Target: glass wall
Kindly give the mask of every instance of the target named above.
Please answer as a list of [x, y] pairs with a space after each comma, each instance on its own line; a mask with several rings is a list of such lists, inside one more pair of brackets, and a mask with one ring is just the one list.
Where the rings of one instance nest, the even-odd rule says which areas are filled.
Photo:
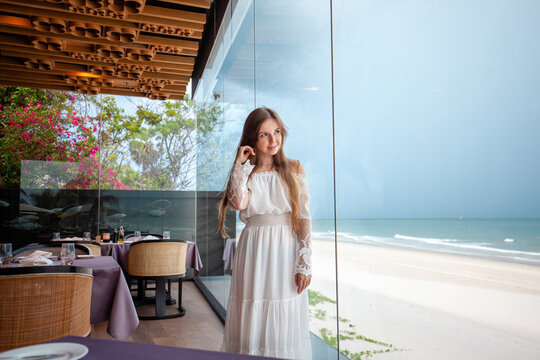
[[[223, 110], [223, 126], [212, 134], [220, 149], [208, 162], [206, 138], [198, 141], [197, 188], [214, 194], [224, 189], [244, 119], [253, 108], [266, 105], [278, 111], [290, 130], [285, 153], [304, 163], [310, 188], [313, 223], [313, 280], [309, 291], [314, 358], [337, 358], [337, 354], [320, 350], [321, 341], [352, 359], [380, 358], [427, 359], [538, 357], [540, 349], [534, 341], [539, 335], [540, 233], [540, 143], [535, 139], [540, 132], [540, 45], [533, 40], [540, 29], [539, 4], [522, 0], [510, 8], [503, 2], [391, 2], [305, 1], [289, 2], [259, 1], [231, 1], [225, 27], [196, 94], [199, 104], [219, 103]], [[203, 280], [225, 308], [230, 270], [223, 259], [227, 240], [221, 240], [214, 229], [214, 260], [219, 271]], [[231, 237], [242, 229], [241, 221], [229, 221]], [[217, 224], [215, 210], [208, 210], [204, 224]]]
[[300, 160], [305, 170], [310, 194], [310, 208], [312, 219], [312, 245], [313, 279], [308, 291], [310, 302], [310, 329], [313, 335], [312, 342], [314, 359], [328, 359], [336, 356], [321, 338], [330, 343], [337, 341], [336, 281], [333, 235], [334, 229], [333, 194], [332, 127], [332, 96], [330, 18], [328, 1], [306, 1], [296, 1], [290, 4], [270, 1], [255, 1], [255, 56], [256, 106], [266, 106], [277, 110], [287, 127], [289, 135], [285, 143], [285, 150], [288, 157]]
[[217, 233], [217, 203], [220, 199], [233, 163], [245, 118], [257, 106], [267, 106], [277, 110], [290, 132], [285, 144], [286, 156], [301, 161], [305, 169], [311, 194], [311, 209], [317, 238], [313, 243], [314, 280], [309, 291], [310, 300], [314, 351], [320, 359], [327, 359], [334, 351], [321, 338], [337, 342], [335, 268], [333, 241], [324, 241], [333, 238], [333, 201], [331, 95], [330, 20], [327, 1], [304, 1], [285, 6], [274, 2], [232, 1], [205, 72], [195, 95], [199, 105], [219, 104], [223, 110], [223, 123], [216, 131], [199, 138], [197, 179], [198, 201], [197, 234], [199, 249], [207, 247], [206, 260], [213, 272], [199, 274], [200, 279], [225, 310], [227, 303], [231, 271], [227, 242], [236, 241], [244, 225], [231, 211], [234, 222], [228, 221], [230, 239], [222, 239]]
[[226, 14], [215, 44], [214, 49], [199, 86], [196, 98], [200, 111], [200, 117], [204, 115], [204, 109], [211, 107], [219, 108], [221, 117], [219, 125], [211, 131], [199, 135], [197, 147], [197, 230], [197, 242], [206, 267], [198, 276], [219, 303], [223, 313], [227, 305], [232, 264], [232, 247], [242, 227], [234, 212], [227, 213], [226, 225], [229, 238], [223, 239], [218, 232], [217, 208], [228, 179], [229, 172], [234, 161], [244, 119], [254, 107], [254, 69], [253, 22], [248, 20], [253, 18], [253, 4], [244, 1], [231, 4]]
[[[81, 237], [87, 230], [94, 236], [124, 228], [127, 235], [137, 230], [144, 233], [161, 235], [165, 231], [170, 231], [171, 238], [195, 240], [195, 168], [196, 122], [191, 102], [153, 101], [137, 98], [105, 96], [87, 96], [68, 92], [2, 87], [1, 92], [1, 119], [3, 127], [1, 146], [0, 220], [2, 241], [13, 243], [15, 249], [31, 243], [51, 240], [53, 233], [60, 232], [61, 237]], [[215, 122], [209, 114], [209, 124]]]
[[335, 41], [334, 52], [338, 236], [339, 300], [340, 315], [356, 326], [353, 331], [345, 325], [341, 348], [378, 357], [377, 353], [388, 352], [401, 359], [534, 358], [540, 354], [540, 348], [532, 342], [540, 330], [537, 313], [539, 309], [538, 286], [526, 279], [538, 279], [540, 260], [540, 145], [536, 138], [540, 131], [540, 43], [532, 41], [540, 31], [540, 5], [533, 1], [520, 1], [509, 6], [505, 1], [457, 1], [351, 2], [333, 0]]

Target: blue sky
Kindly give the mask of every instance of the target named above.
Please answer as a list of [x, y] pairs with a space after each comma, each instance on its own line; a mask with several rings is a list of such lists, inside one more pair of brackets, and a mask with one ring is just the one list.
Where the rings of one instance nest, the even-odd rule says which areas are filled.
[[[334, 50], [337, 190], [338, 216], [344, 218], [501, 218], [540, 217], [540, 41], [540, 2], [520, 1], [510, 4], [504, 1], [334, 1]], [[256, 17], [256, 32], [261, 38], [257, 53], [257, 104], [276, 108], [289, 126], [291, 135], [287, 147], [288, 154], [303, 161], [309, 176], [314, 218], [328, 218], [333, 216], [332, 132], [329, 18], [325, 1], [311, 3], [311, 13], [283, 18], [273, 28], [272, 5], [258, 6]], [[296, 47], [270, 46], [264, 43], [265, 35], [295, 43]], [[239, 49], [250, 44], [241, 40], [250, 37], [247, 26], [237, 41]], [[225, 79], [225, 89], [247, 86], [233, 81]]]
[[[337, 169], [349, 169], [338, 173], [338, 188], [351, 190], [338, 195], [338, 212], [344, 217], [504, 217], [540, 217], [540, 46], [540, 42], [534, 40], [540, 33], [540, 3], [533, 1], [518, 1], [511, 4], [505, 1], [392, 1], [380, 2], [362, 1], [339, 7], [335, 12], [337, 23], [335, 53], [337, 138]], [[350, 39], [347, 34], [356, 34]]]

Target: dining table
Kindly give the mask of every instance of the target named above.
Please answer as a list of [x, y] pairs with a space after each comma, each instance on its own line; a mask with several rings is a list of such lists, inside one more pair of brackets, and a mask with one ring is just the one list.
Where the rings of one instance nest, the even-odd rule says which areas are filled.
[[75, 343], [85, 345], [88, 349], [88, 353], [80, 359], [87, 360], [143, 360], [152, 359], [169, 360], [186, 359], [209, 360], [221, 359], [226, 360], [267, 360], [273, 358], [265, 357], [244, 355], [188, 348], [184, 348], [150, 344], [139, 343], [84, 337], [68, 336], [50, 342], [50, 344], [59, 343]]
[[94, 278], [92, 286], [92, 293], [90, 321], [92, 324], [108, 320], [107, 332], [116, 339], [121, 340], [128, 340], [132, 332], [137, 328], [139, 321], [134, 303], [127, 282], [119, 265], [113, 257], [109, 256], [98, 256], [87, 258], [77, 258], [72, 265], [90, 268], [92, 269]]
[[[129, 255], [129, 250], [132, 242], [117, 243], [107, 242], [100, 243], [102, 257], [103, 256], [112, 256], [118, 263], [124, 271], [127, 271]], [[187, 241], [186, 260], [186, 268], [193, 268], [195, 276], [203, 266], [201, 257], [196, 243], [191, 241]]]

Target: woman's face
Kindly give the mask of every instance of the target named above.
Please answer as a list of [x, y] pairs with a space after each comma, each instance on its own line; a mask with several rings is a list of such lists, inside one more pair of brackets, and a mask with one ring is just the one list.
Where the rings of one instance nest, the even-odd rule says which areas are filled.
[[282, 138], [281, 129], [278, 122], [274, 118], [269, 118], [264, 121], [261, 126], [258, 133], [257, 138], [256, 149], [255, 151], [257, 156], [266, 155], [272, 156], [276, 155], [281, 146]]

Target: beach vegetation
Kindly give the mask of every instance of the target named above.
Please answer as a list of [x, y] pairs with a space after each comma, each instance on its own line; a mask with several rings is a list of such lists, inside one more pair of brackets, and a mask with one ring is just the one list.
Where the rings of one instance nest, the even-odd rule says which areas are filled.
[[320, 293], [320, 292], [309, 289], [308, 290], [308, 294], [309, 302], [310, 306], [316, 306], [316, 305], [328, 302], [334, 304], [336, 303], [336, 301], [329, 298]]
[[376, 344], [388, 347], [393, 347], [393, 345], [382, 342], [372, 339], [369, 338], [362, 335], [357, 335], [356, 338], [357, 339]]
[[[340, 342], [340, 348], [342, 354], [353, 360], [360, 360], [372, 358], [377, 354], [392, 352], [397, 351], [403, 351], [390, 344], [376, 340], [357, 333], [356, 329], [356, 325], [352, 324], [349, 319], [340, 317], [331, 316], [329, 319], [334, 320], [339, 319], [339, 322], [346, 326], [340, 331], [338, 336], [330, 329], [323, 327], [319, 329], [319, 335], [329, 345], [337, 349], [338, 339]], [[312, 308], [310, 310], [310, 317], [323, 321], [327, 320], [327, 311], [319, 308], [313, 308], [319, 305], [327, 303], [334, 304], [337, 302], [316, 291], [308, 289], [309, 302]], [[375, 345], [383, 348], [377, 348], [369, 350], [363, 350], [359, 352], [351, 351], [346, 345], [351, 345], [352, 340], [356, 342], [361, 341]]]
[[377, 354], [390, 352], [392, 350], [388, 349], [384, 349], [386, 350], [367, 350], [359, 352], [351, 352], [348, 350], [343, 350], [342, 353], [350, 359], [353, 360], [361, 360], [370, 358]]
[[326, 320], [327, 312], [327, 311], [319, 309], [316, 309], [314, 313], [314, 317], [320, 320]]
[[337, 338], [334, 333], [330, 330], [325, 328], [321, 328], [320, 331], [321, 338], [328, 344], [332, 346], [337, 348]]

